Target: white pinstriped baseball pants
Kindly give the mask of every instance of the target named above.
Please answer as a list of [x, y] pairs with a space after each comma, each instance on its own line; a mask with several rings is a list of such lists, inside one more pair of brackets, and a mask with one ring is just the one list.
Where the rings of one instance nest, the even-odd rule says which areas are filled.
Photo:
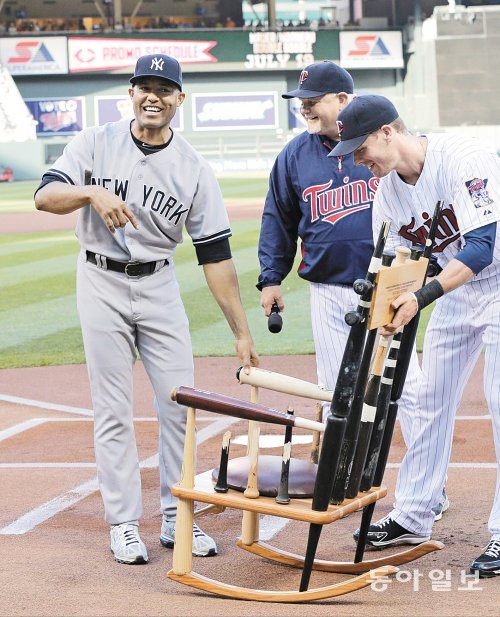
[[467, 381], [484, 344], [485, 348], [484, 391], [492, 421], [497, 464], [497, 474], [495, 496], [488, 524], [489, 533], [496, 539], [500, 539], [500, 286], [500, 277], [496, 276], [482, 281], [472, 281], [442, 297], [437, 302], [428, 325], [424, 342], [422, 383], [419, 390], [414, 419], [414, 434], [408, 451], [403, 461], [398, 477], [395, 508], [391, 514], [398, 523], [412, 532], [424, 535], [430, 534], [434, 520], [431, 508], [441, 492], [451, 453], [455, 413], [460, 401]]
[[86, 263], [84, 254], [80, 254], [77, 272], [77, 302], [83, 337], [94, 411], [94, 441], [99, 485], [105, 508], [105, 520], [109, 523], [137, 522], [142, 514], [141, 481], [133, 420], [133, 370], [137, 349], [153, 387], [155, 395], [154, 404], [159, 422], [159, 458], [161, 511], [175, 517], [176, 501], [169, 488], [180, 479], [182, 464], [186, 417], [185, 409], [170, 399], [171, 388], [181, 385], [193, 386], [193, 360], [188, 320], [181, 299], [173, 265], [168, 265], [152, 275], [133, 279], [124, 274], [103, 270], [90, 263]]
[[[310, 283], [311, 303], [311, 320], [316, 353], [318, 384], [330, 390], [334, 390], [350, 328], [346, 323], [344, 317], [347, 312], [356, 308], [359, 301], [359, 297], [350, 286], [341, 285]], [[409, 368], [404, 390], [399, 403], [398, 414], [404, 439], [407, 444], [411, 437], [412, 423], [411, 412], [415, 405], [415, 397], [417, 388], [420, 382], [421, 372], [416, 353], [414, 353]], [[324, 416], [330, 407], [329, 403], [324, 405]]]

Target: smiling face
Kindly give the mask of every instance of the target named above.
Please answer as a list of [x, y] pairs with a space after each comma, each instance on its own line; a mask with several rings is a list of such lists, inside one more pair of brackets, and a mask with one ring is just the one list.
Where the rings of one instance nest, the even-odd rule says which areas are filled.
[[151, 77], [140, 78], [129, 91], [132, 101], [134, 114], [139, 131], [160, 132], [168, 127], [178, 107], [183, 103], [185, 96], [174, 83], [161, 78]]
[[311, 134], [319, 134], [324, 135], [332, 139], [338, 139], [338, 131], [336, 121], [339, 113], [342, 108], [347, 102], [347, 95], [344, 93], [335, 94], [331, 92], [322, 96], [304, 99], [300, 99], [301, 103], [300, 113], [304, 118], [307, 124], [307, 131]]
[[374, 175], [379, 178], [386, 175], [396, 168], [396, 162], [395, 153], [391, 145], [391, 134], [392, 128], [388, 125], [385, 126], [371, 134], [368, 137], [360, 147], [354, 151], [354, 164], [367, 166]]

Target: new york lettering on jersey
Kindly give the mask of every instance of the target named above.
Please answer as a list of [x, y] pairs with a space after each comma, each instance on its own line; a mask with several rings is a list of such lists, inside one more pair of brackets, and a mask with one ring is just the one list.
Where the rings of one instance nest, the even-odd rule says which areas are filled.
[[[143, 193], [142, 208], [148, 209], [162, 216], [174, 225], [178, 225], [181, 221], [181, 216], [189, 211], [177, 198], [163, 190], [150, 185], [143, 184]], [[127, 201], [128, 185], [128, 180], [105, 178], [99, 178], [91, 177], [91, 184], [101, 186], [106, 189], [111, 190], [124, 201]]]

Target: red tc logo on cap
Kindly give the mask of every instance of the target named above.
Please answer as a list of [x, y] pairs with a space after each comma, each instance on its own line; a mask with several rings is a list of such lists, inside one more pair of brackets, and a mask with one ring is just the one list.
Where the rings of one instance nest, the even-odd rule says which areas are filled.
[[301, 85], [308, 77], [308, 71], [306, 70], [302, 70], [299, 77], [299, 85]]
[[339, 136], [343, 135], [342, 134], [343, 129], [343, 125], [342, 121], [336, 120], [337, 128]]

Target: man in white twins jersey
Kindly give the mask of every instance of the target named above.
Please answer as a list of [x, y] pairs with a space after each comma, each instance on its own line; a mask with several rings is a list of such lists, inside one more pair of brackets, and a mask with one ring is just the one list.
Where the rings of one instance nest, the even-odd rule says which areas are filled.
[[[140, 471], [134, 432], [132, 400], [133, 370], [137, 350], [153, 386], [159, 425], [159, 458], [162, 522], [160, 541], [166, 547], [174, 546], [176, 502], [170, 487], [180, 479], [187, 411], [169, 398], [173, 387], [193, 384], [193, 362], [189, 327], [174, 271], [173, 257], [177, 244], [182, 242], [184, 226], [190, 235], [209, 286], [235, 336], [237, 353], [245, 369], [259, 364], [239, 295], [239, 286], [229, 247], [230, 228], [220, 189], [208, 163], [178, 134], [172, 131], [169, 123], [184, 100], [181, 69], [176, 59], [162, 54], [139, 57], [129, 90], [135, 117], [82, 131], [67, 146], [62, 155], [44, 175], [35, 196], [36, 208], [62, 215], [79, 209], [76, 233], [81, 246], [77, 274], [77, 299], [94, 409], [94, 436], [98, 477], [107, 521], [110, 525], [111, 548], [117, 562], [131, 564], [146, 563], [149, 555], [137, 529], [142, 512]], [[193, 554], [201, 556], [216, 555], [216, 543], [194, 524]]]
[[[428, 324], [424, 344], [421, 383], [409, 447], [399, 472], [394, 509], [388, 516], [370, 527], [368, 537], [370, 544], [380, 547], [406, 543], [418, 544], [430, 538], [434, 519], [431, 508], [443, 485], [450, 457], [455, 413], [467, 381], [481, 351], [485, 347], [485, 396], [492, 419], [497, 463], [500, 459], [500, 302], [500, 233], [496, 227], [500, 218], [500, 159], [495, 152], [473, 139], [447, 134], [414, 136], [409, 132], [392, 103], [383, 96], [365, 95], [358, 98], [339, 115], [340, 144], [331, 152], [334, 157], [354, 154], [355, 163], [366, 166], [381, 180], [374, 201], [374, 231], [383, 219], [392, 221], [391, 238], [393, 243], [411, 243], [424, 238], [437, 201], [444, 200], [444, 206], [437, 235], [435, 252], [443, 271], [415, 294], [405, 293], [394, 301], [395, 318], [380, 331], [388, 336], [410, 321], [418, 311], [437, 300]], [[488, 524], [491, 539], [481, 555], [471, 563], [471, 571], [483, 576], [500, 575], [500, 463], [498, 463], [495, 497]]]

